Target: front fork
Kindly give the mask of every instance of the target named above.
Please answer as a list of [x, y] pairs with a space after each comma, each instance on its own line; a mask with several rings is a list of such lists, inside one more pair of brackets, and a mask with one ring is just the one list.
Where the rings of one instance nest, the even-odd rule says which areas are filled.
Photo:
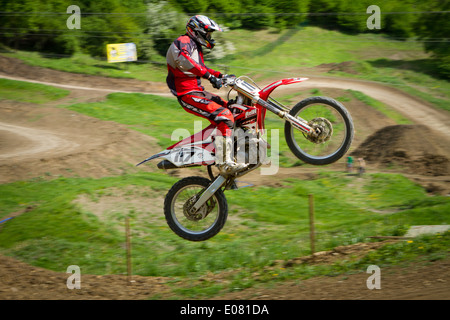
[[307, 134], [312, 134], [316, 133], [313, 128], [308, 125], [306, 121], [303, 120], [303, 121], [290, 115], [288, 111], [283, 110], [281, 107], [269, 101], [265, 101], [261, 99], [259, 99], [257, 103], [265, 108], [279, 116], [281, 118], [291, 123], [294, 127]]
[[190, 213], [196, 213], [201, 207], [203, 205], [213, 196], [215, 192], [219, 189], [227, 182], [227, 178], [221, 175], [219, 175], [209, 186], [208, 188], [203, 191], [200, 197], [190, 209]]

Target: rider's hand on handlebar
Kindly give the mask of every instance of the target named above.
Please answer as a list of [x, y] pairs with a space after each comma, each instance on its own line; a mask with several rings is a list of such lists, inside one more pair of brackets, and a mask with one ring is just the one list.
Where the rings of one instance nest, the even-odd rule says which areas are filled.
[[222, 84], [222, 79], [216, 78], [215, 76], [211, 75], [209, 79], [208, 79], [214, 88], [219, 89], [222, 87], [223, 83]]

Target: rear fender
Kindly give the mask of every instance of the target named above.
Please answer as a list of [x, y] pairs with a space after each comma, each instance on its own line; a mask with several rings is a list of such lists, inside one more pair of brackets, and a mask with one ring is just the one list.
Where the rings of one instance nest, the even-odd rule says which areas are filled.
[[167, 160], [174, 164], [175, 166], [180, 167], [195, 165], [206, 165], [211, 164], [215, 162], [215, 157], [213, 153], [214, 147], [213, 143], [206, 145], [192, 145], [174, 149], [169, 153], [163, 157]]
[[137, 164], [135, 165], [138, 166], [151, 160], [153, 160], [159, 158], [166, 158], [164, 157], [172, 151], [170, 150], [165, 150], [163, 151], [158, 153], [154, 155], [153, 155]]
[[214, 147], [212, 143], [208, 145], [198, 146], [190, 145], [178, 148], [171, 149], [169, 150], [167, 149], [146, 159], [135, 166], [138, 166], [146, 162], [151, 160], [158, 159], [166, 160], [173, 164], [176, 167], [182, 167], [194, 165], [207, 165], [215, 163], [215, 157], [213, 154]]

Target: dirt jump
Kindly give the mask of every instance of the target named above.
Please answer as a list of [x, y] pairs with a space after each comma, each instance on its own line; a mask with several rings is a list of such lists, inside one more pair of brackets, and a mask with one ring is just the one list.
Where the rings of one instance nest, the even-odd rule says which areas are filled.
[[[16, 59], [0, 56], [0, 77], [42, 83], [68, 89], [71, 93], [63, 99], [37, 107], [33, 104], [4, 100], [0, 101], [0, 184], [46, 175], [57, 176], [101, 177], [134, 171], [132, 164], [161, 149], [153, 138], [117, 123], [99, 120], [56, 106], [70, 101], [85, 102], [101, 101], [111, 92], [138, 92], [170, 96], [165, 84], [145, 82], [131, 79], [115, 79], [70, 73], [30, 66]], [[314, 88], [323, 88], [324, 92], [332, 94], [343, 89], [358, 90], [383, 102], [412, 120], [412, 125], [400, 126], [378, 112], [358, 101], [349, 101], [348, 108], [356, 125], [356, 138], [350, 153], [356, 157], [364, 157], [374, 170], [380, 170], [392, 163], [404, 164], [400, 171], [432, 192], [446, 195], [450, 193], [450, 148], [450, 113], [433, 108], [425, 103], [398, 90], [376, 83], [355, 80], [315, 77], [295, 87], [279, 89], [281, 94]], [[219, 299], [400, 299], [450, 299], [450, 263], [448, 259], [406, 269], [394, 268], [383, 270], [383, 290], [368, 290], [364, 284], [369, 274], [356, 274], [343, 277], [315, 278], [299, 282], [287, 282], [268, 290], [250, 289], [220, 297]], [[158, 294], [162, 297], [171, 297], [164, 278], [133, 276], [134, 284], [130, 286], [126, 284], [125, 277], [113, 275], [96, 276], [84, 274], [83, 288], [79, 290], [70, 290], [61, 285], [67, 280], [67, 274], [36, 268], [2, 255], [0, 259], [0, 299], [145, 299]], [[310, 172], [295, 168], [281, 168], [276, 176], [248, 175], [252, 183], [276, 185], [281, 179], [295, 174], [300, 177], [308, 176]], [[149, 164], [145, 170], [158, 170], [154, 164]], [[354, 250], [371, 250], [363, 246]], [[336, 168], [342, 169], [340, 162]]]

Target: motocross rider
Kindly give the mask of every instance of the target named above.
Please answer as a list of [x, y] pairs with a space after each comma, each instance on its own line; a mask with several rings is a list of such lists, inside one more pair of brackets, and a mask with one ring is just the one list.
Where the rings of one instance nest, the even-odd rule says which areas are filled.
[[186, 26], [186, 34], [180, 36], [170, 46], [166, 55], [168, 71], [166, 82], [171, 91], [177, 98], [184, 110], [197, 116], [208, 119], [219, 130], [214, 139], [216, 162], [220, 171], [231, 173], [244, 169], [247, 165], [234, 162], [232, 155], [232, 142], [231, 137], [235, 123], [233, 114], [227, 107], [227, 102], [217, 95], [207, 92], [201, 84], [201, 78], [208, 80], [214, 88], [218, 89], [222, 88], [222, 78], [226, 76], [219, 72], [207, 67], [204, 62], [202, 46], [211, 49], [216, 45], [211, 36], [214, 31], [224, 31], [212, 19], [202, 15], [197, 15], [190, 18]]

